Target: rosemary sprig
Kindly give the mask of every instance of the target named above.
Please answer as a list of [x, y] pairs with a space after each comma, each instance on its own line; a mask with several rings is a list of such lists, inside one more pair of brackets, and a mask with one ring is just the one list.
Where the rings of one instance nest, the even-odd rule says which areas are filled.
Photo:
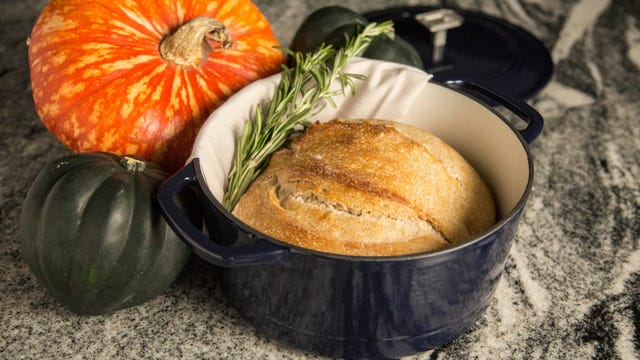
[[[335, 107], [332, 97], [338, 95], [344, 95], [347, 86], [353, 94], [355, 90], [354, 80], [364, 80], [365, 76], [360, 74], [346, 73], [341, 70], [349, 59], [364, 52], [373, 38], [382, 34], [393, 37], [393, 25], [391, 21], [378, 24], [372, 23], [365, 27], [357, 36], [347, 39], [345, 46], [338, 50], [329, 45], [322, 45], [316, 52], [305, 54], [284, 49], [288, 54], [295, 57], [295, 66], [291, 68], [284, 66], [281, 79], [272, 98], [262, 106], [257, 106], [254, 118], [246, 122], [241, 136], [236, 146], [232, 168], [228, 176], [226, 189], [223, 200], [223, 205], [227, 210], [232, 210], [246, 190], [267, 164], [270, 156], [274, 151], [281, 147], [292, 133], [302, 130], [310, 124], [309, 118], [321, 110], [324, 104], [318, 104], [321, 99]], [[337, 90], [330, 90], [336, 78], [340, 83], [341, 87]]]

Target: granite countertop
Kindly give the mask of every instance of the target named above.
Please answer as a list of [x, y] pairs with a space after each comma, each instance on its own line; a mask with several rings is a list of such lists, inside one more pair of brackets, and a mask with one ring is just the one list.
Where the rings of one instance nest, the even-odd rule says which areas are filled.
[[[535, 163], [535, 182], [501, 280], [488, 310], [468, 332], [447, 346], [412, 357], [416, 359], [636, 359], [640, 357], [640, 108], [640, 9], [636, 0], [619, 1], [591, 0], [555, 1], [551, 0], [365, 1], [353, 0], [349, 6], [360, 11], [403, 5], [454, 5], [491, 14], [522, 26], [543, 41], [550, 51], [556, 67], [552, 81], [530, 102], [546, 119], [544, 132], [530, 147]], [[17, 233], [21, 204], [31, 183], [45, 162], [69, 153], [41, 124], [32, 102], [25, 40], [45, 0], [0, 1], [0, 185], [2, 233], [0, 243], [0, 359], [119, 358], [192, 359], [316, 359], [320, 357], [278, 344], [256, 332], [251, 325], [241, 319], [222, 293], [218, 270], [194, 257], [169, 291], [147, 303], [109, 315], [93, 317], [76, 316], [54, 301], [38, 284], [21, 258]], [[344, 3], [337, 1], [260, 0], [256, 2], [269, 19], [280, 42], [288, 44], [296, 27], [305, 15], [320, 6]]]

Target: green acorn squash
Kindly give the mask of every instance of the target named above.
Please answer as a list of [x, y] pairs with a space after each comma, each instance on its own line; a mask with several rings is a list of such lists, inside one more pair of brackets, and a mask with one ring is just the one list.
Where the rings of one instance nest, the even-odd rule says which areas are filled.
[[364, 26], [369, 22], [360, 14], [347, 8], [339, 6], [328, 6], [319, 9], [311, 13], [301, 24], [298, 28], [290, 46], [290, 50], [306, 53], [315, 51], [324, 42], [326, 37], [340, 27], [344, 25], [353, 24]]
[[396, 35], [394, 39], [388, 37], [383, 35], [376, 38], [371, 42], [369, 46], [362, 55], [365, 58], [381, 60], [399, 63], [415, 67], [421, 69], [423, 68], [423, 63], [420, 56], [412, 45], [404, 39]]
[[[43, 287], [56, 299], [75, 313], [89, 315], [105, 314], [146, 302], [169, 288], [184, 266], [191, 251], [173, 232], [162, 216], [156, 197], [157, 190], [168, 175], [158, 167], [133, 156], [122, 157], [109, 153], [96, 152], [70, 155], [50, 162], [40, 173], [32, 185], [24, 202], [20, 220], [21, 249], [25, 261]], [[199, 219], [199, 214], [190, 215], [195, 224]]]
[[[302, 23], [296, 32], [290, 47], [293, 52], [312, 52], [318, 49], [322, 43], [329, 44], [337, 48], [345, 46], [345, 36], [354, 37], [369, 23], [362, 15], [347, 8], [339, 6], [327, 6], [319, 9], [310, 14]], [[384, 34], [373, 39], [370, 45], [360, 56], [371, 59], [381, 60], [399, 63], [423, 69], [423, 63], [419, 54], [411, 44], [397, 35], [392, 39]], [[292, 59], [287, 59], [291, 65]]]

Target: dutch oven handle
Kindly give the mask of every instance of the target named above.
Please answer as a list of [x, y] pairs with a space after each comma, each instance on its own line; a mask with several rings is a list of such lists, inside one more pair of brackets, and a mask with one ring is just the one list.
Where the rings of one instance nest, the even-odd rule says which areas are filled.
[[191, 185], [195, 186], [201, 190], [196, 174], [195, 168], [199, 159], [194, 159], [162, 184], [157, 195], [164, 218], [179, 237], [186, 243], [191, 246], [194, 252], [204, 260], [218, 266], [225, 267], [233, 267], [271, 263], [287, 260], [289, 250], [263, 239], [258, 239], [250, 245], [229, 246], [217, 243], [192, 224], [176, 203], [175, 196]]
[[471, 94], [475, 93], [490, 99], [510, 110], [527, 123], [526, 128], [517, 130], [529, 145], [540, 135], [543, 127], [544, 121], [541, 115], [533, 108], [524, 101], [520, 99], [499, 93], [476, 82], [468, 80], [449, 80], [446, 84], [457, 89], [469, 91]]

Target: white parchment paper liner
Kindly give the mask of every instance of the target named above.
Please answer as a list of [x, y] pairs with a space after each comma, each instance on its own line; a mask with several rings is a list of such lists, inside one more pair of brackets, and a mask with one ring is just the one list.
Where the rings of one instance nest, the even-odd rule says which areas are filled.
[[[344, 68], [345, 72], [365, 75], [367, 79], [363, 81], [355, 79], [356, 91], [353, 96], [348, 90], [346, 96], [334, 96], [335, 108], [327, 104], [311, 121], [327, 121], [338, 118], [351, 119], [370, 118], [394, 120], [399, 121], [414, 102], [432, 76], [420, 69], [394, 63], [358, 58], [354, 58]], [[245, 122], [253, 116], [256, 106], [271, 97], [280, 79], [280, 73], [255, 82], [236, 93], [209, 116], [196, 139], [190, 160], [196, 157], [200, 158], [203, 174], [210, 191], [218, 200], [222, 199], [226, 178], [231, 166], [236, 142], [241, 134]]]

